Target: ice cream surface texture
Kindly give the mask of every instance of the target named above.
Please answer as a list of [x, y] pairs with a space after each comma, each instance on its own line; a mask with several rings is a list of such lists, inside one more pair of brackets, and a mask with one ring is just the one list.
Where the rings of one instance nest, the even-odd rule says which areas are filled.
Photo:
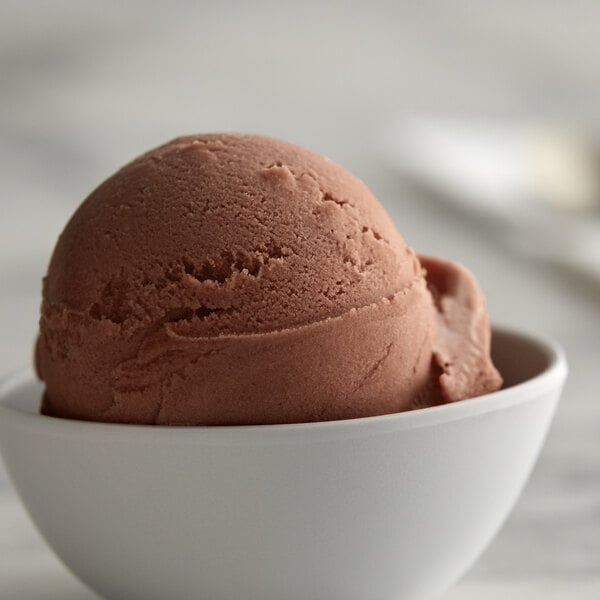
[[391, 413], [465, 399], [498, 389], [502, 381], [489, 356], [490, 332], [483, 297], [472, 276], [459, 265], [430, 257], [419, 257], [407, 246], [376, 199], [361, 181], [327, 158], [287, 142], [255, 135], [216, 134], [180, 137], [135, 159], [99, 186], [78, 208], [58, 239], [45, 280], [35, 366], [46, 387], [41, 411], [52, 416], [110, 422], [187, 425], [292, 423], [352, 418]]

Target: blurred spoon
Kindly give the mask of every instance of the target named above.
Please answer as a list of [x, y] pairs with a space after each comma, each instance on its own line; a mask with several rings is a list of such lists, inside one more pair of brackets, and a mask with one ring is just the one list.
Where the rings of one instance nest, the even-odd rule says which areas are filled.
[[448, 202], [470, 215], [491, 217], [495, 229], [499, 229], [504, 242], [529, 258], [559, 264], [600, 284], [600, 143], [591, 136], [561, 125], [464, 120], [441, 117], [413, 116], [399, 118], [392, 125], [387, 135], [386, 158], [403, 176], [423, 187], [442, 201]]

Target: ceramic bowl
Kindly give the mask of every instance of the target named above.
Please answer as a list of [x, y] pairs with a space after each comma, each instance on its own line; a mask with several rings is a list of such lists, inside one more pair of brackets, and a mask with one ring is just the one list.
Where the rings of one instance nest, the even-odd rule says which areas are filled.
[[8, 471], [34, 523], [58, 556], [83, 582], [107, 598], [127, 600], [399, 600], [433, 598], [449, 587], [474, 561], [497, 532], [523, 488], [545, 438], [567, 371], [563, 351], [552, 341], [497, 328], [493, 334], [493, 357], [506, 382], [501, 391], [461, 402], [409, 412], [360, 419], [303, 424], [226, 427], [165, 427], [89, 423], [42, 416], [37, 411], [42, 386], [28, 373], [7, 379], [0, 389], [0, 448]]

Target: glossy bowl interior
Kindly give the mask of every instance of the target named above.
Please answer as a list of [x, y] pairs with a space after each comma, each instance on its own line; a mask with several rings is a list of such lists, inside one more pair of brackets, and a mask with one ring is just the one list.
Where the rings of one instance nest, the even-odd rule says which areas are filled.
[[228, 427], [156, 427], [79, 422], [38, 415], [41, 386], [27, 372], [8, 379], [0, 388], [0, 450], [15, 486], [38, 529], [65, 564], [84, 582], [107, 598], [134, 600], [194, 599], [227, 600], [388, 600], [432, 598], [444, 591], [474, 562], [504, 521], [522, 489], [539, 453], [567, 374], [566, 361], [560, 348], [551, 341], [502, 329], [493, 330], [493, 358], [506, 380], [506, 389], [471, 400], [404, 413], [351, 420], [304, 424]]

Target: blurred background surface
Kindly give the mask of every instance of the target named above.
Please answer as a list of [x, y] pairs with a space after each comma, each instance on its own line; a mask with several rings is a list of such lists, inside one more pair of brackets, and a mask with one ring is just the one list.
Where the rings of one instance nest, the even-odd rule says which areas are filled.
[[[600, 404], [596, 379], [600, 354], [599, 101], [600, 3], [555, 3], [511, 1], [493, 6], [472, 2], [191, 2], [2, 1], [0, 8], [0, 375], [28, 364], [37, 325], [41, 279], [57, 235], [72, 212], [88, 192], [123, 163], [152, 146], [183, 133], [232, 130], [271, 134], [324, 153], [362, 178], [388, 210], [406, 239], [416, 250], [458, 260], [474, 271], [487, 297], [491, 320], [555, 336], [567, 349], [572, 372], [552, 430], [530, 484], [500, 535], [474, 568], [446, 597], [450, 600], [600, 598]], [[15, 600], [74, 600], [94, 597], [66, 572], [35, 533], [0, 468], [0, 597]]]

